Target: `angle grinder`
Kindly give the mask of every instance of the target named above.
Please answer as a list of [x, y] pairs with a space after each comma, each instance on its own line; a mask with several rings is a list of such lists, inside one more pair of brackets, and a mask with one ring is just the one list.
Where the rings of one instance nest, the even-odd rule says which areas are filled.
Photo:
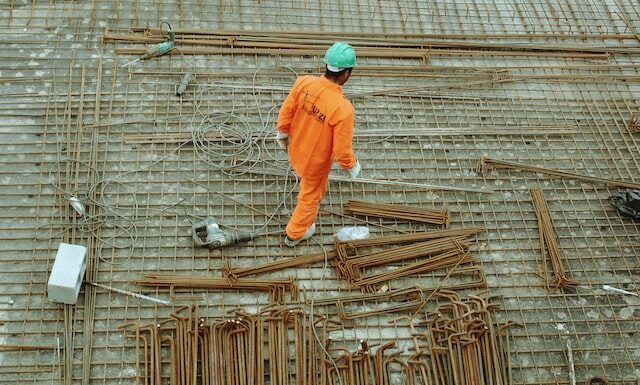
[[220, 229], [220, 228], [215, 218], [210, 217], [203, 221], [194, 225], [192, 228], [192, 236], [196, 244], [200, 246], [208, 246], [210, 249], [223, 247], [240, 242], [250, 241], [258, 235], [256, 232], [242, 231], [231, 231]]
[[161, 56], [169, 52], [174, 48], [175, 38], [175, 33], [171, 26], [168, 22], [165, 21], [162, 23], [168, 25], [168, 32], [167, 30], [168, 37], [166, 41], [161, 43], [150, 46], [145, 52], [145, 53], [138, 58], [121, 66], [121, 67], [125, 67], [135, 63], [142, 60], [146, 60], [150, 58]]

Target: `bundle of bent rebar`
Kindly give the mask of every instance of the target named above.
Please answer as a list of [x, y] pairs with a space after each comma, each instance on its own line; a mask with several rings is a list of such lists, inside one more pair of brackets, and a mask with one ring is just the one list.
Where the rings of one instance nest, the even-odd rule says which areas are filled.
[[343, 324], [321, 318], [315, 319], [301, 308], [269, 305], [257, 314], [250, 314], [237, 308], [230, 317], [206, 319], [200, 315], [197, 305], [180, 308], [168, 318], [145, 325], [129, 324], [122, 327], [129, 338], [135, 339], [137, 362], [136, 384], [159, 385], [167, 383], [178, 385], [304, 385], [309, 384], [332, 385], [387, 385], [393, 383], [412, 385], [512, 385], [508, 352], [509, 340], [507, 324], [500, 327], [493, 322], [492, 311], [498, 307], [482, 297], [470, 296], [465, 302], [454, 292], [442, 290], [436, 293], [440, 304], [436, 311], [428, 314], [427, 321], [414, 323], [409, 317], [414, 353], [403, 359], [398, 352], [389, 353], [396, 345], [395, 341], [387, 342], [374, 349], [365, 341], [360, 342], [361, 348], [355, 352], [334, 345], [330, 333], [343, 330]]
[[319, 262], [326, 260], [331, 260], [335, 258], [336, 253], [332, 251], [330, 252], [294, 257], [271, 262], [265, 264], [243, 268], [232, 268], [228, 262], [223, 269], [224, 274], [230, 278], [233, 281], [241, 277], [286, 269], [296, 267], [304, 266]]
[[399, 204], [389, 204], [377, 203], [354, 200], [349, 200], [346, 204], [344, 211], [349, 214], [355, 215], [372, 216], [422, 222], [439, 225], [443, 228], [448, 228], [450, 223], [450, 216], [448, 208], [446, 205], [440, 210], [420, 208]]
[[[408, 385], [509, 385], [513, 383], [511, 376], [510, 362], [508, 354], [509, 344], [508, 327], [511, 323], [499, 326], [494, 323], [492, 312], [497, 306], [478, 296], [471, 296], [466, 300], [462, 301], [455, 292], [442, 291], [437, 293], [439, 300], [444, 301], [429, 317], [427, 321], [414, 324], [410, 319], [414, 353], [407, 358], [402, 358], [398, 352], [391, 352], [396, 343], [392, 341], [381, 345], [374, 350], [366, 342], [362, 342], [359, 350], [342, 354], [335, 359], [336, 368], [324, 363], [320, 374], [328, 378], [321, 377], [320, 385], [333, 385], [338, 383], [338, 375], [344, 384], [353, 385], [402, 383]], [[329, 341], [326, 345], [326, 351], [344, 351], [345, 349], [331, 348]]]
[[245, 278], [233, 279], [222, 277], [204, 277], [182, 276], [155, 274], [147, 274], [142, 277], [144, 278], [134, 282], [139, 285], [146, 286], [169, 287], [172, 293], [175, 288], [197, 288], [227, 290], [235, 290], [258, 291], [268, 292], [272, 302], [281, 303], [285, 303], [286, 299], [286, 292], [290, 293], [292, 301], [297, 301], [299, 297], [299, 291], [298, 287], [292, 278], [284, 279], [253, 279]]
[[275, 385], [299, 385], [317, 383], [317, 357], [311, 321], [304, 311], [277, 307], [266, 308], [259, 314], [249, 314], [238, 309], [232, 317], [207, 321], [199, 316], [197, 305], [180, 309], [168, 319], [142, 326], [130, 324], [123, 327], [130, 338], [135, 338], [138, 358], [136, 384], [160, 385], [168, 383], [176, 385], [262, 385], [267, 383]]
[[[532, 200], [537, 219], [538, 219], [543, 272], [542, 273], [543, 277], [546, 281], [546, 287], [549, 289], [561, 287], [565, 288], [577, 285], [578, 281], [569, 278], [565, 270], [562, 257], [559, 249], [553, 224], [547, 204], [546, 200], [540, 188], [535, 188], [531, 190]], [[553, 277], [549, 277], [547, 273], [547, 264], [550, 263], [553, 271]]]
[[424, 383], [436, 385], [507, 385], [513, 383], [510, 372], [508, 323], [500, 327], [495, 324], [492, 315], [492, 310], [497, 309], [498, 305], [492, 304], [483, 298], [471, 295], [466, 301], [462, 301], [455, 292], [442, 291], [437, 293], [439, 297], [447, 299], [450, 303], [442, 304], [427, 322], [429, 332], [423, 335], [427, 340], [428, 352], [420, 351], [427, 362], [422, 373], [428, 378]]
[[[341, 277], [347, 279], [352, 286], [359, 287], [369, 291], [376, 291], [379, 285], [395, 279], [445, 268], [455, 267], [473, 261], [469, 250], [473, 243], [469, 236], [480, 231], [480, 229], [464, 229], [460, 230], [443, 230], [368, 240], [352, 241], [336, 241], [337, 269]], [[368, 252], [360, 251], [364, 247], [388, 245], [396, 244], [396, 247], [382, 251]], [[367, 272], [370, 268], [383, 265], [387, 268], [374, 272]], [[398, 243], [410, 243], [409, 244], [397, 246]], [[408, 259], [413, 262], [405, 263]]]

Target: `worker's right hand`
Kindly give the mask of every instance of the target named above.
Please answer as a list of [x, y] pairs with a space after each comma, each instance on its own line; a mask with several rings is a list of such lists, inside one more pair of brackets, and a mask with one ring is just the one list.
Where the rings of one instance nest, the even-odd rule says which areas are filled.
[[348, 170], [352, 180], [354, 180], [357, 178], [361, 171], [361, 166], [359, 162], [359, 160], [357, 160], [355, 164], [349, 169]]
[[276, 141], [281, 148], [285, 150], [286, 150], [289, 144], [288, 133], [285, 133], [278, 131], [276, 135]]

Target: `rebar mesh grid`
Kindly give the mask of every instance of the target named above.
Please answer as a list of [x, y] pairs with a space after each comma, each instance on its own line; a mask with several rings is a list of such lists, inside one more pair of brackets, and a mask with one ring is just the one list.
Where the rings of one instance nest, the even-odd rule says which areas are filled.
[[[486, 156], [597, 176], [638, 181], [639, 159], [638, 136], [627, 127], [631, 114], [640, 108], [638, 46], [640, 14], [634, 2], [618, 0], [605, 4], [581, 1], [371, 2], [221, 2], [212, 6], [199, 2], [65, 2], [9, 1], [0, 11], [6, 29], [1, 37], [0, 83], [7, 91], [0, 105], [2, 144], [3, 245], [0, 266], [5, 278], [0, 285], [0, 342], [23, 348], [0, 353], [0, 374], [6, 384], [51, 383], [113, 384], [136, 379], [134, 349], [117, 328], [130, 321], [148, 322], [170, 315], [171, 308], [85, 286], [75, 309], [46, 301], [46, 282], [59, 241], [87, 244], [93, 257], [87, 278], [139, 293], [142, 289], [130, 283], [145, 271], [220, 277], [225, 261], [236, 267], [249, 266], [300, 253], [314, 253], [332, 245], [332, 235], [342, 226], [364, 223], [338, 214], [349, 198], [432, 207], [447, 203], [452, 214], [452, 227], [484, 227], [475, 253], [486, 274], [490, 293], [501, 297], [500, 323], [509, 319], [521, 324], [512, 328], [513, 379], [519, 384], [567, 384], [566, 338], [572, 340], [577, 377], [583, 382], [593, 375], [605, 375], [618, 384], [636, 384], [640, 376], [638, 300], [601, 291], [603, 283], [638, 291], [638, 224], [619, 215], [606, 201], [613, 189], [588, 183], [504, 170], [482, 175], [475, 170], [479, 158]], [[321, 210], [318, 242], [296, 250], [283, 248], [279, 233], [261, 237], [248, 244], [212, 251], [194, 248], [189, 231], [194, 221], [214, 214], [221, 223], [247, 229], [262, 225], [284, 199], [286, 203], [266, 229], [278, 233], [295, 202], [281, 176], [254, 174], [232, 178], [205, 165], [187, 139], [202, 120], [197, 113], [234, 111], [234, 119], [256, 129], [273, 127], [274, 115], [296, 73], [317, 73], [322, 65], [319, 57], [276, 55], [174, 55], [139, 64], [128, 70], [119, 67], [133, 57], [114, 53], [122, 44], [100, 43], [105, 30], [124, 31], [137, 26], [157, 28], [161, 20], [172, 20], [178, 28], [244, 30], [382, 33], [399, 40], [436, 39], [536, 45], [607, 47], [631, 52], [583, 59], [578, 54], [440, 53], [421, 59], [366, 58], [345, 89], [357, 110], [356, 150], [368, 177], [395, 178], [400, 174], [404, 181], [495, 190], [494, 194], [435, 191], [333, 182]], [[580, 283], [575, 292], [548, 292], [540, 275], [539, 238], [528, 189], [538, 186], [544, 190], [568, 270]], [[361, 339], [384, 341], [397, 338], [408, 349], [410, 337], [406, 323], [383, 316], [360, 319], [335, 335], [352, 348]], [[240, 305], [251, 310], [267, 304], [267, 296], [181, 290], [175, 304], [197, 302], [213, 316]], [[108, 203], [93, 214], [138, 214], [134, 225], [107, 218], [96, 223], [93, 235], [67, 205], [70, 191]], [[315, 266], [266, 275], [273, 277], [293, 276], [303, 288], [318, 287], [327, 294], [349, 291], [332, 269]], [[429, 228], [390, 220], [366, 218], [374, 236]], [[198, 79], [181, 100], [173, 94], [183, 73], [192, 69]], [[393, 287], [438, 284], [446, 272], [391, 283]], [[264, 154], [286, 163], [273, 142], [265, 141]], [[169, 299], [167, 291], [144, 290], [144, 294]], [[74, 341], [65, 341], [65, 329], [73, 331]], [[68, 361], [65, 342], [75, 347]]]

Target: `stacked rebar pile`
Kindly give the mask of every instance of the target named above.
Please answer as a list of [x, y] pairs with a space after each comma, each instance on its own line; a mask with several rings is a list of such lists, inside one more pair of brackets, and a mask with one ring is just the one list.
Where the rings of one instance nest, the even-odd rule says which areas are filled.
[[433, 385], [505, 385], [512, 384], [508, 352], [509, 342], [506, 325], [497, 327], [492, 317], [492, 310], [497, 309], [497, 305], [489, 303], [481, 297], [471, 296], [466, 301], [462, 301], [455, 292], [442, 292], [437, 294], [449, 302], [438, 307], [437, 311], [430, 314], [431, 318], [427, 321], [428, 333], [422, 334], [421, 338], [427, 339], [427, 347], [423, 350], [416, 343], [416, 356], [414, 360], [422, 363], [419, 372], [412, 373], [415, 378], [422, 378], [421, 383]]
[[[394, 341], [383, 344], [373, 351], [366, 342], [362, 342], [359, 351], [342, 354], [335, 359], [336, 366], [332, 367], [325, 361], [321, 373], [327, 373], [321, 377], [321, 385], [336, 385], [340, 376], [343, 384], [355, 385], [400, 383], [410, 385], [509, 385], [513, 383], [510, 372], [508, 324], [497, 326], [492, 318], [492, 311], [498, 309], [497, 305], [489, 303], [486, 299], [473, 295], [463, 302], [455, 292], [441, 291], [436, 294], [444, 302], [433, 312], [429, 314], [429, 319], [417, 326], [410, 322], [415, 353], [405, 359], [400, 357], [400, 352], [388, 352], [396, 346]], [[342, 351], [346, 349], [332, 348], [327, 342], [326, 351]]]
[[[336, 241], [337, 263], [337, 269], [341, 277], [347, 279], [353, 286], [362, 288], [368, 291], [376, 291], [379, 285], [395, 279], [446, 268], [457, 267], [462, 264], [474, 261], [469, 250], [474, 241], [469, 238], [470, 234], [477, 233], [479, 229], [465, 229], [461, 230], [442, 230], [402, 236], [389, 237], [387, 240], [379, 239], [356, 241]], [[376, 246], [406, 243], [411, 240], [414, 242], [407, 245], [400, 245], [388, 250], [373, 252], [362, 252], [358, 250], [366, 246]], [[383, 266], [388, 267], [382, 271], [368, 272], [369, 268]], [[417, 261], [404, 264], [408, 259]], [[414, 241], [422, 238], [428, 240], [418, 242]]]
[[[337, 314], [343, 320], [351, 320], [371, 316], [390, 313], [399, 313], [420, 308], [426, 304], [421, 288], [416, 286], [379, 293], [367, 293], [345, 296], [334, 296], [330, 298], [320, 299], [314, 300], [314, 306], [336, 305], [337, 309]], [[392, 304], [385, 307], [379, 307], [375, 309], [356, 312], [351, 312], [347, 311], [347, 307], [351, 304], [359, 304], [363, 302], [367, 303], [365, 309], [370, 307], [375, 303], [382, 302]]]
[[[330, 365], [325, 359], [320, 384], [323, 385], [336, 385], [340, 383], [347, 385], [381, 385], [390, 384], [390, 372], [392, 363], [402, 363], [405, 367], [406, 364], [394, 354], [392, 355], [386, 354], [386, 351], [394, 347], [396, 342], [390, 342], [378, 347], [374, 354], [366, 341], [362, 341], [360, 349], [355, 352], [348, 352], [340, 355], [334, 360], [336, 365]], [[327, 346], [327, 351], [336, 350]], [[404, 382], [407, 384], [412, 385], [410, 382]]]
[[440, 210], [421, 208], [398, 204], [389, 204], [377, 203], [354, 200], [349, 200], [346, 204], [344, 211], [348, 214], [355, 215], [372, 216], [412, 221], [434, 224], [441, 226], [443, 228], [448, 228], [450, 221], [450, 216], [448, 208], [446, 205]]
[[299, 297], [299, 291], [298, 287], [292, 278], [284, 279], [255, 279], [243, 278], [233, 279], [227, 278], [182, 276], [155, 274], [146, 274], [141, 280], [135, 281], [136, 284], [146, 286], [169, 287], [172, 293], [175, 288], [196, 288], [226, 290], [239, 290], [268, 292], [271, 302], [282, 303], [286, 303], [286, 293], [289, 291], [292, 301], [297, 301]]
[[[506, 328], [495, 327], [490, 313], [496, 306], [479, 297], [471, 296], [463, 303], [455, 292], [441, 291], [437, 296], [450, 302], [439, 307], [429, 320], [420, 324], [428, 326], [426, 330], [419, 330], [411, 324], [415, 353], [406, 359], [400, 358], [400, 352], [388, 353], [396, 345], [395, 341], [387, 342], [373, 351], [366, 342], [361, 342], [361, 348], [355, 352], [332, 346], [331, 332], [340, 329], [335, 322], [323, 322], [321, 340], [316, 340], [316, 322], [302, 309], [271, 305], [255, 315], [237, 309], [231, 317], [207, 320], [199, 315], [197, 306], [183, 307], [166, 319], [143, 326], [132, 324], [124, 326], [127, 336], [135, 339], [138, 358], [136, 384], [159, 385], [169, 383], [176, 385], [302, 385], [311, 384], [332, 385], [389, 384], [402, 376], [406, 385], [426, 384], [433, 385], [511, 385]], [[334, 359], [322, 355], [320, 347]]]
[[327, 260], [331, 260], [335, 258], [336, 254], [335, 252], [326, 252], [328, 253], [323, 253], [301, 256], [297, 256], [293, 258], [289, 258], [271, 262], [261, 265], [253, 266], [245, 268], [232, 268], [228, 263], [223, 269], [224, 274], [232, 280], [242, 277], [276, 271], [291, 268], [309, 265]]
[[129, 324], [125, 327], [129, 337], [136, 339], [138, 360], [136, 384], [159, 385], [169, 383], [175, 385], [262, 385], [267, 383], [275, 385], [298, 385], [317, 383], [316, 345], [309, 316], [299, 309], [286, 309], [275, 306], [264, 309], [258, 316], [238, 310], [232, 317], [214, 320], [207, 324], [205, 319], [199, 317], [197, 306], [179, 309], [169, 319], [143, 326]]
[[[126, 325], [122, 328], [129, 333], [127, 337], [136, 339], [137, 373], [136, 384], [160, 385], [167, 382], [167, 372], [171, 384], [192, 385], [197, 385], [198, 371], [198, 363], [205, 354], [200, 331], [202, 326], [201, 321], [198, 316], [198, 310], [197, 306], [181, 308], [169, 318], [161, 321], [142, 326], [134, 324]], [[168, 352], [169, 362], [165, 361]]]
[[[260, 315], [252, 315], [238, 311], [234, 318], [215, 322], [208, 327], [210, 359], [208, 362], [212, 380], [210, 384], [232, 384], [259, 385], [267, 383], [275, 385], [288, 385], [294, 383], [300, 385], [315, 382], [316, 376], [315, 351], [315, 342], [311, 329], [311, 322], [303, 311], [277, 308], [264, 310]], [[290, 380], [295, 377], [295, 382]]]
[[336, 306], [337, 314], [342, 320], [351, 320], [383, 314], [409, 312], [414, 313], [425, 307], [427, 299], [431, 297], [433, 292], [444, 289], [449, 290], [457, 290], [486, 287], [486, 278], [481, 267], [477, 266], [470, 266], [456, 269], [448, 273], [448, 280], [454, 282], [432, 286], [417, 286], [386, 291], [355, 294], [332, 296], [314, 300], [314, 306]]
[[[540, 188], [535, 188], [531, 190], [532, 200], [539, 226], [540, 243], [542, 259], [543, 275], [546, 281], [546, 287], [549, 289], [561, 287], [565, 288], [577, 285], [578, 281], [569, 278], [564, 267], [563, 259], [560, 253], [554, 228], [546, 200]], [[548, 263], [550, 263], [553, 271], [553, 277], [549, 277], [547, 270]]]

